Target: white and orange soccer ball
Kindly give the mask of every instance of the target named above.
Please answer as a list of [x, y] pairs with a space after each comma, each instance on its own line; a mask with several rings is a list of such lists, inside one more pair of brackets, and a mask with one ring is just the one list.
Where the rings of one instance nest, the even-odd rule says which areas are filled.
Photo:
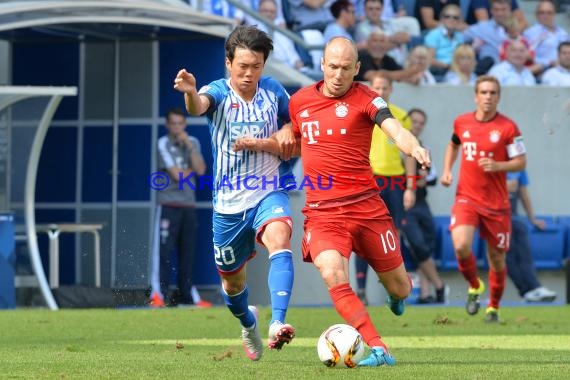
[[350, 325], [342, 324], [336, 324], [327, 328], [321, 335], [318, 340], [317, 347], [318, 356], [322, 363], [329, 367], [348, 367], [353, 369], [363, 357], [365, 352], [365, 346], [362, 338], [358, 331]]

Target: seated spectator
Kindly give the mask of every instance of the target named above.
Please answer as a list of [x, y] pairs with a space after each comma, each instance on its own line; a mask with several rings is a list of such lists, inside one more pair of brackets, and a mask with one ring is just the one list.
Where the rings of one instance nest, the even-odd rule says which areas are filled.
[[461, 10], [456, 4], [449, 4], [442, 9], [440, 17], [441, 22], [440, 26], [429, 31], [425, 37], [425, 46], [428, 47], [431, 59], [431, 65], [430, 69], [435, 76], [443, 76], [450, 66], [452, 61], [453, 53], [459, 45], [465, 42], [462, 33], [458, 28], [461, 22]]
[[[287, 2], [290, 13], [290, 27], [294, 32], [298, 32], [302, 37], [306, 44], [310, 46], [322, 46], [325, 42], [323, 32], [328, 24], [335, 21], [329, 9], [334, 0], [282, 0]], [[322, 48], [315, 48], [307, 52], [310, 57], [311, 64], [314, 69], [320, 68], [321, 61], [323, 50]]]
[[429, 70], [431, 63], [431, 59], [430, 54], [427, 47], [420, 45], [413, 48], [408, 57], [406, 68], [409, 69], [416, 67], [420, 70], [414, 75], [403, 80], [411, 84], [418, 85], [429, 85], [436, 84], [436, 80], [432, 74]]
[[459, 46], [455, 51], [453, 55], [453, 59], [449, 70], [446, 74], [444, 80], [445, 83], [455, 85], [474, 85], [477, 77], [474, 72], [476, 62], [474, 49], [469, 45], [464, 44]]
[[560, 43], [558, 50], [558, 65], [549, 69], [543, 74], [541, 82], [542, 84], [550, 86], [559, 86], [570, 87], [570, 41]]
[[502, 86], [511, 85], [532, 86], [536, 84], [535, 78], [530, 70], [524, 65], [528, 57], [528, 47], [525, 41], [516, 40], [508, 43], [506, 50], [506, 60], [497, 64], [490, 69], [489, 74], [497, 78]]
[[336, 21], [328, 24], [323, 33], [325, 42], [327, 42], [334, 37], [342, 36], [352, 41], [354, 41], [352, 34], [348, 31], [356, 24], [355, 9], [350, 0], [336, 0], [330, 7], [330, 12], [335, 20]]
[[375, 27], [383, 30], [389, 38], [392, 48], [387, 53], [401, 65], [404, 63], [407, 56], [407, 45], [411, 40], [413, 35], [419, 38], [420, 34], [419, 24], [416, 19], [409, 17], [402, 17], [395, 19], [390, 19], [385, 21], [381, 19], [381, 14], [384, 7], [382, 0], [365, 0], [365, 10], [366, 18], [357, 24], [355, 32], [355, 38], [358, 48], [362, 49], [366, 47], [366, 42], [371, 30]]
[[387, 55], [387, 53], [391, 46], [388, 37], [380, 28], [374, 28], [368, 37], [366, 49], [359, 51], [358, 58], [361, 63], [360, 69], [356, 77], [357, 81], [369, 81], [375, 74], [382, 74], [391, 80], [400, 81], [410, 79], [419, 72], [424, 70], [420, 67], [411, 67], [404, 70], [394, 59]]
[[[282, 0], [275, 0], [276, 6], [276, 13], [275, 18], [273, 21], [274, 24], [280, 27], [286, 28], [285, 20], [283, 15], [283, 11]], [[244, 5], [249, 7], [252, 11], [260, 11], [260, 4], [262, 0], [241, 0]], [[249, 25], [259, 25], [260, 24], [257, 19], [254, 18], [246, 13], [244, 16], [244, 24]]]
[[506, 32], [503, 26], [506, 19], [512, 16], [510, 0], [493, 0], [491, 6], [491, 11], [492, 19], [478, 22], [477, 24], [471, 26], [464, 31], [464, 35], [465, 41], [471, 43], [477, 53], [478, 59], [478, 63], [475, 71], [477, 75], [485, 75], [492, 66], [500, 61], [499, 56], [499, 50], [501, 45], [508, 37]]
[[[465, 16], [465, 20], [468, 25], [473, 25], [480, 21], [490, 20], [491, 16], [491, 4], [492, 0], [465, 0], [470, 2], [467, 8]], [[524, 13], [520, 7], [517, 0], [510, 0], [511, 8], [513, 14], [517, 20], [522, 30], [526, 29], [528, 26], [528, 22]]]
[[560, 43], [566, 41], [570, 40], [568, 33], [563, 29], [555, 24], [555, 4], [550, 0], [540, 0], [537, 5], [535, 15], [537, 22], [531, 27], [524, 31], [523, 35], [529, 43], [535, 54], [535, 61], [540, 67], [534, 70], [535, 75], [539, 75], [545, 70], [556, 65], [557, 57], [557, 50]]
[[[458, 6], [460, 5], [459, 0], [416, 0], [415, 12], [414, 16], [418, 19], [422, 31], [434, 29], [438, 27], [442, 10], [446, 5], [453, 4]], [[462, 30], [467, 26], [461, 21], [459, 28]]]
[[[274, 47], [271, 58], [298, 70], [316, 81], [322, 79], [322, 72], [319, 67], [317, 70], [306, 66], [296, 50], [293, 41], [283, 34], [268, 28], [263, 24], [256, 26], [270, 35], [273, 40], [273, 47]], [[277, 19], [277, 4], [276, 0], [260, 0], [258, 10], [260, 14], [271, 21], [275, 22]]]
[[506, 48], [510, 42], [515, 41], [522, 41], [528, 48], [528, 57], [525, 63], [525, 65], [535, 76], [541, 73], [543, 69], [543, 65], [535, 64], [534, 60], [535, 56], [534, 52], [528, 42], [523, 36], [517, 20], [513, 15], [505, 20], [504, 25], [503, 25], [507, 34], [507, 39], [501, 44], [499, 52], [500, 61], [504, 61], [506, 58]]

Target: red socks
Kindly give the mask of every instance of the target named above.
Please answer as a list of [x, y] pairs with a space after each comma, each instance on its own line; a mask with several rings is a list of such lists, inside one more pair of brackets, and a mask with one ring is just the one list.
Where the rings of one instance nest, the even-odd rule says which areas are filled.
[[503, 294], [505, 286], [506, 280], [506, 268], [499, 272], [497, 272], [490, 268], [489, 271], [489, 297], [490, 297], [488, 306], [499, 309], [499, 304]]
[[379, 346], [387, 348], [380, 338], [378, 333], [375, 328], [365, 307], [356, 295], [348, 283], [334, 286], [329, 291], [330, 296], [338, 313], [347, 323], [357, 329], [362, 336], [367, 345], [371, 347]]
[[479, 288], [479, 281], [477, 275], [477, 270], [475, 256], [471, 253], [468, 258], [464, 259], [457, 258], [458, 266], [459, 270], [467, 281], [470, 287], [475, 289]]

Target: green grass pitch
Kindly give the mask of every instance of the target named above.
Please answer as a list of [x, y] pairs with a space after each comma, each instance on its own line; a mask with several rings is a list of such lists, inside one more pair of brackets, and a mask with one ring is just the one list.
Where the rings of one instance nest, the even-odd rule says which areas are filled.
[[[342, 322], [333, 308], [291, 308], [287, 320], [297, 328], [297, 338], [281, 351], [266, 351], [260, 362], [250, 362], [241, 348], [239, 323], [226, 308], [198, 309], [185, 308], [167, 309], [120, 309], [62, 310], [55, 312], [40, 309], [7, 311], [0, 312], [0, 378], [17, 379], [55, 378], [60, 379], [220, 379], [383, 379], [570, 379], [570, 306], [506, 307], [501, 310], [502, 323], [497, 325], [484, 324], [482, 313], [472, 318], [460, 307], [408, 307], [403, 317], [394, 317], [386, 307], [370, 307], [369, 311], [376, 325], [398, 362], [395, 367], [340, 369], [328, 368], [319, 362], [316, 352], [316, 341], [321, 332], [330, 325]], [[261, 308], [260, 323], [262, 335], [266, 336], [270, 312], [269, 308]]]

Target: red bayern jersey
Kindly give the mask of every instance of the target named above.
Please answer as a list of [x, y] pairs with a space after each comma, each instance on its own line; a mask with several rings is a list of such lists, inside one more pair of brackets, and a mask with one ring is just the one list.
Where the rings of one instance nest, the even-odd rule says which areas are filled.
[[475, 204], [486, 209], [499, 211], [508, 210], [510, 206], [506, 184], [506, 172], [485, 172], [478, 164], [478, 159], [486, 157], [491, 158], [497, 161], [507, 161], [512, 157], [509, 157], [509, 148], [513, 157], [525, 152], [514, 153], [512, 148], [521, 143], [521, 134], [516, 124], [508, 118], [498, 113], [494, 118], [486, 122], [476, 121], [475, 112], [462, 114], [454, 120], [454, 134], [460, 139], [461, 164], [456, 194], [456, 202], [466, 202]]
[[380, 109], [387, 107], [386, 102], [366, 86], [355, 82], [344, 96], [335, 98], [325, 96], [320, 90], [324, 81], [300, 90], [290, 98], [289, 109], [295, 134], [301, 137], [301, 154], [304, 171], [303, 184], [297, 178], [297, 186], [306, 190], [306, 200], [309, 205], [320, 201], [337, 200], [362, 194], [376, 188], [369, 160], [369, 154], [372, 134], [375, 123], [374, 119]]

